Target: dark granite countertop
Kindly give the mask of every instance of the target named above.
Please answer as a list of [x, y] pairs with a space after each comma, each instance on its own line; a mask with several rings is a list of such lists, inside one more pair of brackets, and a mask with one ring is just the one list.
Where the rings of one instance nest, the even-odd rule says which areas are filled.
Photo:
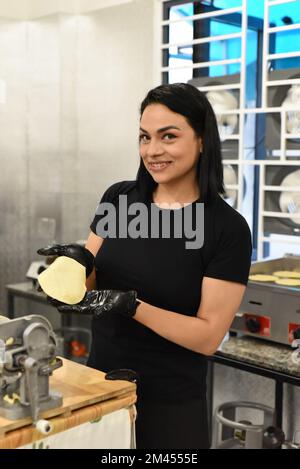
[[230, 337], [229, 340], [224, 342], [218, 352], [218, 354], [249, 363], [296, 376], [300, 376], [300, 364], [293, 363], [292, 358], [292, 354], [295, 349], [290, 346], [288, 346], [246, 336], [240, 337]]

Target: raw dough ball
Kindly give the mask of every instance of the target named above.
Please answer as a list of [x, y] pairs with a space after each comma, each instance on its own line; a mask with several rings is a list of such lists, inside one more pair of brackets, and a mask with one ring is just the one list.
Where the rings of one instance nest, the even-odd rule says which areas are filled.
[[86, 271], [85, 267], [75, 260], [65, 256], [60, 256], [45, 270], [38, 276], [38, 281], [42, 289], [48, 296], [66, 304], [75, 304], [80, 302], [84, 298], [86, 291]]

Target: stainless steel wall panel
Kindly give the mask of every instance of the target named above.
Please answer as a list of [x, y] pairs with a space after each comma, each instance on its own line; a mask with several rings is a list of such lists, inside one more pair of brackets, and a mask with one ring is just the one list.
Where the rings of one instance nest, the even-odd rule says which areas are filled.
[[29, 225], [29, 242], [30, 240], [29, 253], [32, 259], [41, 259], [36, 253], [36, 251], [39, 247], [50, 244], [54, 242], [62, 242], [61, 234], [62, 230], [61, 210], [62, 204], [62, 194], [53, 192], [34, 192], [30, 191], [29, 196], [29, 203], [28, 214], [30, 222]]
[[28, 214], [28, 202], [27, 193], [15, 191], [1, 191], [0, 208], [0, 310], [6, 311], [6, 305], [5, 284], [24, 281], [25, 275], [29, 265], [29, 257]]
[[73, 193], [64, 193], [62, 199], [62, 218], [63, 222], [62, 227], [62, 237], [65, 243], [77, 241], [76, 240], [80, 237], [78, 231], [80, 227], [82, 222], [79, 216], [79, 194]]
[[60, 64], [60, 26], [59, 15], [51, 15], [27, 23], [28, 28], [27, 45], [27, 63], [26, 63], [29, 82], [31, 86], [50, 86], [60, 84], [61, 73]]
[[93, 194], [85, 193], [87, 194], [79, 193], [69, 193], [63, 195], [62, 206], [62, 237], [65, 242], [69, 242], [87, 239], [90, 229], [89, 227], [93, 219], [98, 203], [98, 197]]

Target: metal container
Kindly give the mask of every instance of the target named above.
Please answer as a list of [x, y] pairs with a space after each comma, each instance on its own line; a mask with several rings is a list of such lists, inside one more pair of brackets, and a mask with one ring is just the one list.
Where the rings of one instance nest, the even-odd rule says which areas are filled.
[[[264, 437], [265, 429], [273, 426], [275, 421], [275, 410], [262, 404], [240, 401], [242, 402], [231, 402], [225, 403], [217, 407], [215, 411], [213, 426], [213, 449], [262, 449], [264, 446]], [[247, 409], [247, 421], [237, 421], [237, 414], [240, 409]], [[261, 425], [253, 423], [257, 417], [258, 412], [263, 417]]]

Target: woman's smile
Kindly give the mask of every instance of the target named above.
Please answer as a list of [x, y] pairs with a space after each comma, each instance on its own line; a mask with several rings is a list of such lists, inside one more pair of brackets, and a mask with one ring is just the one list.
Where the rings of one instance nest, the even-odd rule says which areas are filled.
[[164, 161], [160, 162], [149, 162], [148, 165], [150, 171], [158, 172], [159, 171], [163, 171], [169, 167], [172, 163], [171, 161]]

